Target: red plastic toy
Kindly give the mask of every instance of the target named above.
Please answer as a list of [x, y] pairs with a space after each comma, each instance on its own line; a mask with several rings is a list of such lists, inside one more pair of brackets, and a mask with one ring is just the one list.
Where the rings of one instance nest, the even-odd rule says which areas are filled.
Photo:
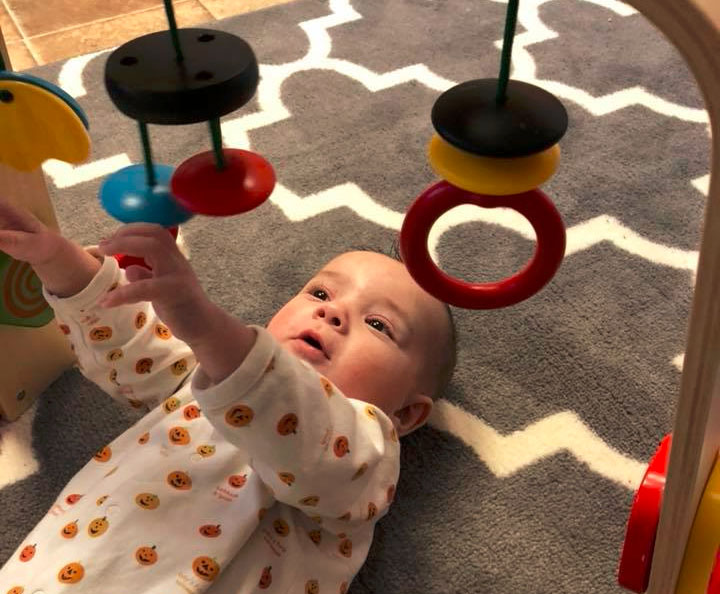
[[634, 499], [629, 518], [618, 573], [618, 584], [635, 592], [642, 593], [647, 590], [665, 482], [672, 437], [668, 434], [662, 441], [652, 459]]
[[[442, 301], [460, 307], [472, 309], [491, 309], [513, 305], [529, 297], [541, 289], [553, 276], [561, 264], [565, 249], [565, 228], [561, 217], [554, 205], [544, 193], [538, 189], [518, 194], [504, 196], [491, 196], [472, 193], [454, 186], [445, 181], [440, 181], [429, 188], [418, 197], [406, 214], [400, 236], [400, 249], [404, 264], [419, 285]], [[529, 220], [537, 234], [537, 248], [530, 262], [518, 273], [500, 281], [488, 283], [469, 283], [450, 276], [437, 267], [428, 253], [427, 242], [430, 231], [436, 220], [447, 211], [462, 204], [471, 204], [486, 208], [506, 207], [517, 211]]]

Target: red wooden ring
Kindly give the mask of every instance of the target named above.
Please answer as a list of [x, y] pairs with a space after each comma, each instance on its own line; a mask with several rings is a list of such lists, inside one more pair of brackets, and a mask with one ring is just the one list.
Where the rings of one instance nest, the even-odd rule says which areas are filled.
[[[492, 309], [510, 306], [530, 297], [541, 289], [553, 276], [561, 264], [565, 250], [565, 228], [560, 214], [547, 196], [539, 188], [513, 195], [495, 196], [476, 194], [456, 187], [445, 181], [440, 181], [424, 191], [410, 207], [405, 217], [400, 234], [400, 252], [406, 267], [417, 283], [430, 294], [449, 304], [469, 309]], [[537, 236], [537, 245], [533, 257], [518, 273], [499, 281], [486, 283], [471, 283], [449, 276], [436, 266], [428, 252], [427, 241], [431, 228], [440, 216], [451, 209], [462, 204], [471, 204], [485, 208], [508, 207], [523, 215], [532, 225]]]
[[618, 583], [623, 587], [638, 593], [647, 591], [664, 487], [672, 435], [666, 435], [651, 460], [642, 482], [635, 495], [628, 521], [618, 572]]

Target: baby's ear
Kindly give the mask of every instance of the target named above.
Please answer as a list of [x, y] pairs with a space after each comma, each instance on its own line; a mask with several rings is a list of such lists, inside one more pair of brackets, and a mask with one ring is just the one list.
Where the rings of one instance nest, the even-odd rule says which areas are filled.
[[403, 436], [410, 433], [425, 424], [433, 406], [433, 400], [429, 397], [423, 394], [418, 394], [412, 401], [401, 409], [397, 410], [393, 415], [393, 422], [399, 435]]

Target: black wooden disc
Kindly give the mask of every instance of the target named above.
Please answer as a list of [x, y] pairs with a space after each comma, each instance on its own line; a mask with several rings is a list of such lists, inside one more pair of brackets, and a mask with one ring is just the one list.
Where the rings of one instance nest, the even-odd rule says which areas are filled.
[[497, 79], [478, 79], [462, 83], [446, 91], [436, 100], [431, 113], [432, 124], [439, 135], [454, 147], [482, 156], [512, 158], [538, 153], [557, 143], [567, 130], [568, 122], [567, 112], [561, 102], [552, 94], [539, 87], [521, 81], [509, 80], [507, 90], [507, 100], [501, 105], [496, 104]]
[[105, 69], [105, 81], [107, 92], [117, 108], [133, 119], [153, 124], [178, 125], [202, 122], [227, 114], [241, 107], [251, 99], [257, 87], [259, 77], [257, 61], [251, 47], [240, 37], [221, 31], [208, 29], [188, 28], [178, 30], [184, 61], [178, 62], [169, 31], [156, 32], [134, 39], [118, 48], [109, 56]]

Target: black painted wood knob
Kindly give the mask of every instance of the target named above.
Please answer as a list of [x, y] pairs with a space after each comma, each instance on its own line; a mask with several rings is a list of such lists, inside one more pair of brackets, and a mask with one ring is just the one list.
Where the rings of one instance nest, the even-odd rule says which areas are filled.
[[222, 31], [196, 28], [178, 29], [184, 60], [178, 63], [170, 32], [166, 31], [152, 33], [132, 40], [115, 50], [108, 58], [105, 69], [105, 81], [107, 92], [117, 108], [130, 118], [152, 124], [181, 125], [207, 121], [232, 112], [246, 104], [255, 93], [259, 78], [257, 60], [249, 44], [239, 37]]
[[498, 79], [476, 79], [459, 84], [445, 92], [436, 100], [431, 113], [431, 121], [438, 134], [450, 144], [459, 149], [482, 156], [510, 158], [531, 155], [547, 149], [557, 143], [567, 130], [568, 124], [567, 112], [561, 102], [552, 94], [539, 87], [521, 81], [509, 80], [506, 94], [507, 100], [500, 105], [496, 101]]

